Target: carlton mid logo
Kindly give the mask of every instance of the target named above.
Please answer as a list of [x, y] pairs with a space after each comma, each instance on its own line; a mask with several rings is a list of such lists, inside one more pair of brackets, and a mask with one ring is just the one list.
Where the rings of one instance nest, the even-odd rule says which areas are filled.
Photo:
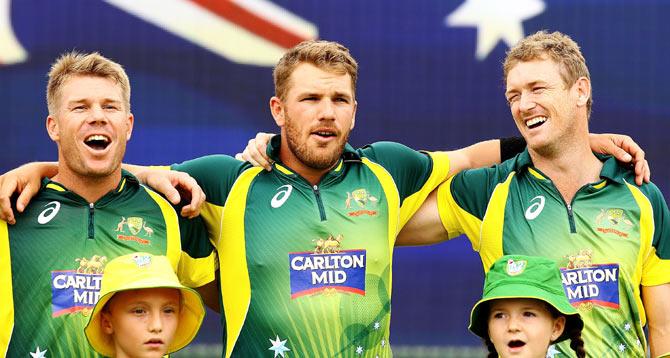
[[74, 261], [79, 262], [79, 267], [74, 270], [52, 271], [51, 274], [52, 298], [52, 316], [55, 317], [70, 313], [80, 312], [85, 315], [89, 315], [99, 298], [99, 293], [101, 285], [102, 275], [107, 258], [104, 256], [95, 255], [89, 259], [85, 258], [79, 258]]
[[340, 250], [340, 245], [343, 239], [342, 235], [333, 236], [331, 234], [328, 238], [315, 240], [316, 246], [313, 252], [299, 252], [289, 253], [289, 263], [291, 294], [291, 299], [330, 290], [355, 293], [365, 296], [365, 282], [366, 250]]
[[608, 264], [596, 265], [592, 264], [593, 252], [589, 249], [582, 249], [577, 254], [568, 256], [568, 266], [560, 269], [565, 293], [572, 305], [576, 307], [583, 305], [596, 305], [604, 307], [615, 308], [619, 307], [619, 264]]

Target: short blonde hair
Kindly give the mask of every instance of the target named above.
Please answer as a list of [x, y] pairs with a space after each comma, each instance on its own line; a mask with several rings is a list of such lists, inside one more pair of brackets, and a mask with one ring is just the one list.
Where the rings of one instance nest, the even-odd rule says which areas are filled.
[[[550, 59], [559, 65], [561, 77], [566, 87], [570, 88], [580, 77], [584, 77], [590, 80], [590, 75], [584, 58], [577, 43], [568, 36], [560, 32], [555, 32], [539, 31], [524, 38], [507, 52], [503, 65], [504, 79], [505, 83], [510, 70], [519, 63], [541, 59]], [[592, 94], [587, 101], [587, 113], [590, 117], [592, 105]]]
[[336, 42], [317, 40], [305, 41], [288, 50], [279, 61], [274, 69], [273, 74], [275, 89], [275, 95], [284, 101], [289, 87], [289, 80], [292, 73], [297, 66], [303, 63], [309, 63], [321, 69], [341, 74], [349, 74], [352, 82], [352, 91], [355, 97], [358, 66], [357, 62], [351, 55], [348, 48]]
[[96, 52], [86, 54], [73, 51], [61, 55], [52, 65], [48, 74], [47, 95], [47, 102], [49, 113], [53, 116], [56, 112], [57, 104], [60, 98], [60, 91], [67, 80], [75, 76], [91, 76], [100, 77], [112, 80], [121, 87], [124, 104], [127, 111], [130, 112], [130, 85], [128, 76], [121, 65], [103, 56]]

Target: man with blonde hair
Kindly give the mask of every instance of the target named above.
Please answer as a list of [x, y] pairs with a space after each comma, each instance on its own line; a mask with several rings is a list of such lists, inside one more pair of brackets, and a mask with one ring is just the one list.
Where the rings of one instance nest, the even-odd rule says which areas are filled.
[[[53, 178], [43, 180], [38, 194], [18, 217], [14, 226], [0, 220], [0, 303], [0, 353], [9, 356], [33, 356], [84, 357], [97, 355], [87, 343], [83, 330], [99, 295], [101, 275], [107, 262], [117, 256], [136, 251], [144, 251], [167, 256], [184, 284], [195, 287], [201, 286], [214, 279], [209, 256], [212, 251], [201, 223], [184, 221], [180, 231], [178, 216], [167, 200], [140, 184], [135, 177], [121, 169], [121, 162], [133, 128], [134, 118], [130, 110], [130, 87], [128, 77], [120, 65], [96, 53], [84, 54], [72, 52], [59, 57], [50, 69], [47, 90], [48, 116], [45, 123], [50, 137], [58, 146], [58, 169]], [[206, 258], [200, 263], [194, 258]]]
[[483, 142], [464, 149], [448, 152], [419, 152], [393, 142], [376, 143], [356, 150], [346, 142], [354, 125], [357, 105], [355, 94], [358, 65], [347, 48], [335, 42], [307, 41], [292, 48], [281, 58], [274, 70], [275, 94], [270, 100], [270, 111], [282, 134], [272, 139], [266, 150], [273, 162], [271, 171], [264, 171], [226, 156], [210, 156], [171, 166], [194, 176], [207, 195], [203, 216], [219, 254], [220, 270], [220, 292], [225, 330], [224, 356], [257, 357], [272, 352], [276, 356], [290, 355], [316, 357], [349, 356], [390, 357], [389, 337], [392, 258], [397, 234], [433, 189], [451, 175], [465, 168], [489, 165], [500, 160], [501, 144], [497, 141]]
[[[453, 177], [433, 194], [406, 227], [407, 234], [402, 232], [398, 240], [436, 242], [466, 234], [481, 257], [485, 271], [502, 255], [519, 254], [546, 257], [557, 261], [561, 268], [564, 290], [572, 305], [578, 308], [585, 324], [583, 336], [590, 357], [644, 357], [646, 353], [645, 323], [648, 329], [652, 357], [670, 353], [670, 264], [670, 215], [662, 194], [653, 183], [635, 185], [633, 172], [611, 157], [594, 154], [589, 146], [588, 125], [592, 101], [591, 81], [586, 63], [577, 44], [563, 33], [538, 32], [522, 40], [509, 51], [503, 65], [507, 99], [516, 125], [528, 144], [527, 150], [505, 162], [490, 168], [467, 170]], [[570, 356], [574, 354], [566, 342], [551, 347], [549, 353]]]
[[[358, 65], [347, 48], [338, 43], [325, 41], [306, 41], [289, 50], [280, 60], [274, 70], [275, 94], [269, 101], [270, 111], [281, 132], [268, 144], [267, 151], [273, 160], [272, 171], [264, 171], [225, 155], [203, 157], [172, 166], [193, 176], [208, 195], [202, 214], [219, 256], [220, 270], [218, 296], [222, 304], [224, 356], [255, 357], [271, 354], [278, 356], [292, 355], [311, 357], [349, 356], [391, 356], [389, 341], [392, 259], [397, 234], [433, 189], [453, 174], [466, 168], [489, 165], [500, 161], [501, 153], [507, 151], [499, 141], [489, 141], [451, 152], [419, 152], [393, 142], [379, 142], [356, 150], [346, 142], [354, 126], [357, 104], [355, 96]], [[139, 176], [148, 181], [156, 171], [145, 171]]]

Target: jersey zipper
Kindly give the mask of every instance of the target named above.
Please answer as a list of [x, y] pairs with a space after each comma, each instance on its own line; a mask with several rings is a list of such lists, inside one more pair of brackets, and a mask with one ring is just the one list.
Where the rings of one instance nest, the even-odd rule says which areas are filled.
[[326, 216], [325, 211], [321, 197], [318, 185], [313, 185], [312, 189], [313, 189], [319, 210], [321, 222], [326, 220]]
[[571, 233], [576, 233], [576, 227], [573, 214], [572, 205], [571, 204], [567, 204], [568, 220], [569, 220], [570, 230]]
[[94, 239], [94, 205], [93, 203], [89, 203], [88, 218], [88, 239]]

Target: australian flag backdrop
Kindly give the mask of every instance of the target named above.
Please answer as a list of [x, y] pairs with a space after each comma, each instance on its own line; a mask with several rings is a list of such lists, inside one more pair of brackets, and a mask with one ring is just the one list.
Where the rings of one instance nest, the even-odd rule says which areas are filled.
[[[517, 131], [503, 96], [501, 62], [507, 49], [522, 37], [542, 29], [564, 31], [581, 45], [592, 75], [594, 104], [590, 131], [630, 134], [645, 150], [652, 167], [652, 178], [666, 195], [670, 194], [670, 166], [666, 154], [670, 129], [670, 50], [669, 1], [657, 0], [189, 0], [0, 0], [0, 117], [2, 121], [0, 167], [2, 172], [29, 161], [57, 159], [56, 147], [44, 130], [47, 111], [45, 96], [46, 75], [50, 64], [59, 54], [69, 50], [98, 51], [124, 65], [131, 79], [135, 130], [127, 149], [126, 162], [141, 164], [169, 164], [212, 153], [236, 154], [257, 131], [277, 132], [267, 104], [273, 93], [272, 66], [286, 49], [303, 40], [317, 38], [338, 41], [348, 46], [360, 65], [357, 124], [350, 141], [355, 147], [379, 140], [394, 140], [421, 150], [456, 149], [481, 140], [515, 135]], [[394, 273], [392, 345], [480, 345], [479, 340], [466, 331], [470, 308], [480, 294], [483, 280], [481, 263], [464, 237], [438, 246], [396, 249]], [[219, 337], [213, 329], [203, 328], [199, 342], [217, 342]]]

